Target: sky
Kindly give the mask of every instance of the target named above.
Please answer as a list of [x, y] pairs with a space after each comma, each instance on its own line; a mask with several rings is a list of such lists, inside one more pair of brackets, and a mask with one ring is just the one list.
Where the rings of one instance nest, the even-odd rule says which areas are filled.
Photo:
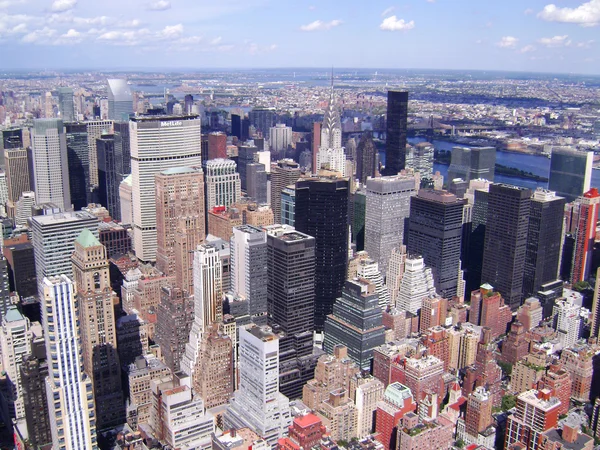
[[468, 69], [600, 74], [600, 0], [217, 0], [0, 0], [0, 71], [12, 69], [95, 69], [103, 70], [248, 68], [306, 67]]

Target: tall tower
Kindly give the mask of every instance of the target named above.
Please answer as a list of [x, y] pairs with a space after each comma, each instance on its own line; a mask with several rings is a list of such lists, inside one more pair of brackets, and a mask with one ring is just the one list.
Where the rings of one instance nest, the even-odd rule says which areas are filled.
[[208, 134], [208, 154], [206, 159], [209, 160], [220, 158], [227, 158], [227, 135], [222, 132], [213, 132]]
[[61, 87], [57, 89], [58, 93], [58, 102], [60, 117], [63, 121], [68, 122], [75, 120], [74, 105], [73, 95], [74, 95], [73, 89], [68, 87]]
[[349, 183], [347, 178], [315, 178], [300, 179], [296, 184], [295, 225], [297, 230], [315, 238], [315, 253], [316, 257], [315, 276], [315, 329], [322, 332], [326, 316], [332, 312], [335, 299], [340, 297], [346, 276], [346, 270], [348, 250], [348, 187]]
[[236, 170], [236, 163], [232, 160], [219, 158], [214, 160], [206, 161], [203, 166], [204, 170], [204, 177], [206, 186], [205, 191], [206, 199], [205, 204], [206, 212], [211, 211], [214, 207], [219, 206], [229, 207], [230, 205], [239, 201], [241, 197], [241, 183], [239, 174]]
[[492, 284], [500, 293], [514, 312], [521, 304], [527, 240], [531, 200], [531, 190], [505, 184], [492, 184], [489, 189], [488, 204], [482, 268], [482, 282]]
[[326, 110], [321, 128], [320, 146], [317, 155], [317, 166], [312, 171], [318, 174], [318, 170], [325, 168], [339, 173], [343, 176], [346, 176], [345, 155], [342, 145], [342, 132], [340, 116], [335, 106], [333, 86], [333, 79], [332, 82], [329, 104]]
[[156, 184], [157, 268], [168, 276], [174, 275], [175, 263], [176, 233], [179, 227], [185, 229], [189, 248], [193, 249], [205, 239], [204, 183], [203, 173], [201, 168], [180, 167], [165, 170], [155, 176]]
[[23, 193], [30, 191], [30, 179], [28, 158], [26, 149], [4, 149], [4, 161], [6, 174], [8, 195], [8, 204], [9, 214], [14, 217], [17, 202]]
[[571, 279], [572, 284], [585, 280], [588, 278], [592, 263], [592, 255], [596, 229], [596, 225], [599, 216], [600, 202], [600, 194], [596, 188], [592, 188], [581, 197], [581, 202], [580, 211], [576, 234]]
[[125, 79], [107, 79], [108, 95], [108, 119], [116, 121], [127, 121], [130, 115], [134, 113], [133, 104], [133, 98], [132, 93]]
[[123, 422], [125, 418], [124, 401], [122, 396], [120, 363], [117, 351], [117, 343], [114, 310], [115, 293], [111, 289], [108, 261], [105, 248], [89, 229], [83, 229], [74, 244], [75, 250], [72, 256], [73, 274], [79, 307], [79, 316], [84, 371], [92, 378], [96, 403], [96, 415], [99, 428], [117, 425]]
[[88, 142], [89, 166], [89, 188], [93, 190], [99, 186], [98, 162], [97, 145], [97, 140], [101, 138], [104, 135], [112, 135], [114, 132], [114, 123], [110, 120], [94, 120], [85, 122]]
[[569, 203], [590, 190], [591, 185], [592, 171], [594, 153], [590, 151], [581, 151], [567, 147], [553, 147], [551, 157], [550, 165], [549, 182], [548, 186], [549, 190], [554, 191], [560, 196], [566, 198]]
[[284, 159], [277, 162], [277, 165], [272, 167], [271, 174], [271, 206], [274, 216], [274, 223], [278, 224], [281, 223], [281, 197], [283, 189], [289, 185], [293, 184], [300, 178], [301, 172], [298, 164], [290, 159]]
[[448, 178], [449, 184], [453, 179], [460, 178], [467, 182], [478, 179], [484, 179], [493, 182], [495, 173], [496, 149], [492, 147], [471, 148], [457, 147], [452, 148], [451, 164], [448, 170]]
[[110, 134], [104, 134], [96, 141], [97, 153], [97, 157], [98, 187], [97, 191], [98, 197], [98, 202], [107, 209], [112, 217], [118, 217], [120, 214], [119, 187], [122, 180], [121, 176], [117, 169], [116, 162], [117, 164], [116, 149], [114, 135]]
[[68, 162], [69, 182], [71, 198], [75, 211], [78, 211], [89, 204], [90, 171], [90, 158], [88, 141], [87, 126], [85, 123], [65, 123]]
[[457, 294], [458, 276], [460, 264], [464, 200], [457, 199], [455, 195], [445, 191], [429, 189], [421, 189], [416, 197], [411, 198], [411, 202], [407, 246], [408, 253], [415, 253], [423, 256], [425, 264], [432, 268], [436, 289], [443, 297], [450, 298]]
[[396, 175], [405, 167], [406, 154], [407, 134], [408, 102], [408, 91], [401, 91], [389, 90], [387, 98], [387, 116], [386, 139], [386, 161], [385, 168], [382, 174], [391, 176]]
[[75, 285], [66, 275], [44, 278], [42, 282], [42, 311], [48, 361], [49, 375], [46, 379], [46, 389], [52, 435], [53, 448], [60, 450], [83, 449], [97, 449], [96, 422], [92, 381], [84, 371], [81, 353], [81, 346], [78, 310], [78, 303], [75, 299]]
[[367, 183], [367, 179], [370, 177], [375, 177], [377, 168], [376, 165], [376, 159], [377, 151], [370, 132], [365, 132], [362, 136], [358, 144], [356, 152], [357, 161], [355, 162], [356, 166], [356, 178], [363, 184]]
[[136, 256], [143, 261], [154, 261], [156, 257], [157, 244], [156, 223], [155, 175], [166, 169], [181, 167], [201, 167], [201, 120], [196, 116], [145, 116], [132, 118], [130, 122], [130, 136], [132, 167], [132, 201], [134, 221], [133, 225]]
[[416, 181], [415, 176], [399, 175], [367, 179], [365, 217], [365, 249], [371, 258], [377, 262], [382, 275], [386, 276], [390, 257], [393, 249], [402, 245], [408, 230], [407, 223], [410, 210], [410, 200], [416, 193]]
[[58, 119], [35, 119], [31, 133], [36, 199], [38, 203], [53, 203], [64, 211], [71, 209], [71, 199], [69, 183], [67, 149], [65, 131], [62, 120]]

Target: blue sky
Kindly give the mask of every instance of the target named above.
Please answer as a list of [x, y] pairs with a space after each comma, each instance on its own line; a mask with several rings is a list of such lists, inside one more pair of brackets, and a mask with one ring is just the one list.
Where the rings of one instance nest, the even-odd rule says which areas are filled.
[[103, 69], [253, 67], [326, 67], [411, 68], [510, 70], [600, 74], [600, 0], [318, 0], [0, 0], [0, 69], [25, 68], [47, 69], [98, 68]]

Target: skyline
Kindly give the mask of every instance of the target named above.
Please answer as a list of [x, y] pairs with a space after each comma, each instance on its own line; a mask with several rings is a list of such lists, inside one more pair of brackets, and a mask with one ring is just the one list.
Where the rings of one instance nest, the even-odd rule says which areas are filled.
[[5, 70], [62, 70], [85, 69], [128, 70], [158, 68], [223, 69], [246, 68], [340, 67], [392, 69], [513, 71], [526, 72], [600, 74], [600, 58], [596, 57], [598, 28], [600, 21], [600, 0], [559, 0], [555, 6], [548, 0], [509, 1], [482, 7], [473, 1], [425, 0], [396, 1], [376, 0], [367, 7], [355, 0], [340, 5], [330, 1], [319, 3], [303, 0], [293, 6], [268, 0], [225, 0], [216, 5], [203, 1], [177, 0], [133, 0], [125, 4], [107, 0], [100, 5], [84, 0], [1, 0], [0, 5], [0, 56]]

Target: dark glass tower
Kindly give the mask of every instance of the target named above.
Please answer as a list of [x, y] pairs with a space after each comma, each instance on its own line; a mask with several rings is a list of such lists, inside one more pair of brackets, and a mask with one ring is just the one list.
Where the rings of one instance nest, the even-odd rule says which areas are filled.
[[547, 283], [557, 280], [561, 257], [561, 245], [563, 225], [563, 213], [566, 200], [562, 197], [556, 196], [554, 192], [539, 189], [534, 194], [531, 203], [523, 285], [524, 298], [534, 295]]
[[365, 132], [361, 138], [357, 147], [356, 154], [356, 178], [363, 184], [365, 184], [368, 177], [374, 177], [376, 170], [376, 149], [370, 132]]
[[295, 222], [296, 229], [315, 238], [315, 249], [316, 259], [315, 328], [318, 332], [323, 330], [325, 317], [332, 312], [335, 299], [340, 297], [346, 276], [346, 269], [348, 249], [348, 228], [347, 224], [348, 210], [348, 178], [319, 178], [315, 177], [299, 180], [296, 185]]
[[89, 152], [87, 126], [85, 123], [65, 123], [66, 133], [69, 180], [69, 184], [71, 195], [71, 199], [75, 212], [88, 205], [90, 198], [88, 188], [90, 183], [89, 164]]
[[388, 91], [387, 116], [386, 139], [386, 161], [385, 168], [382, 175], [397, 175], [401, 170], [405, 168], [406, 155], [407, 133], [408, 99], [408, 91]]
[[115, 140], [113, 135], [104, 135], [99, 139], [97, 139], [97, 150], [98, 172], [99, 185], [98, 192], [99, 203], [107, 209], [112, 217], [117, 217], [120, 215], [119, 188], [122, 179], [119, 173], [118, 174]]
[[465, 251], [465, 257], [463, 260], [463, 270], [465, 270], [466, 286], [466, 292], [469, 293], [477, 289], [481, 286], [482, 282], [481, 276], [483, 260], [486, 224], [487, 220], [488, 200], [489, 193], [485, 190], [481, 189], [474, 192], [474, 202], [472, 212], [472, 221], [470, 227], [468, 239], [466, 241], [467, 247], [462, 246]]
[[268, 324], [276, 331], [280, 331], [285, 334], [280, 340], [280, 391], [290, 398], [300, 398], [304, 384], [313, 377], [317, 358], [312, 358], [313, 346], [315, 282], [315, 239], [290, 227], [275, 225], [267, 228], [268, 262]]
[[236, 114], [232, 114], [231, 119], [232, 135], [237, 137], [238, 139], [242, 139], [242, 120], [241, 116]]
[[458, 276], [460, 264], [462, 233], [462, 218], [465, 201], [446, 191], [429, 189], [421, 189], [417, 196], [411, 198], [407, 249], [408, 253], [422, 255], [426, 265], [432, 268], [436, 290], [443, 297], [450, 298], [457, 294]]
[[484, 245], [482, 272], [482, 283], [490, 283], [502, 296], [514, 312], [520, 306], [522, 298], [524, 270], [531, 203], [531, 190], [506, 184], [491, 184], [489, 191], [485, 239]]

